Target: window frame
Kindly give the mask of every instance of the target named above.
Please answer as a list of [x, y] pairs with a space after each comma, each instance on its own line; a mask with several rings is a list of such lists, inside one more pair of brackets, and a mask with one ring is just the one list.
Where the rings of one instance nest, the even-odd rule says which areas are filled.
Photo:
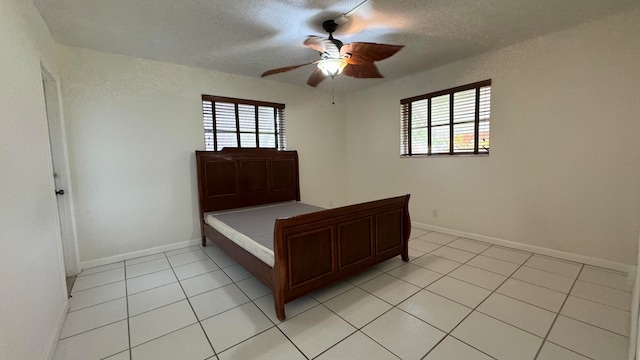
[[[222, 148], [218, 150], [218, 133], [234, 133], [236, 136], [237, 148], [260, 148], [267, 149], [286, 150], [286, 137], [284, 116], [285, 110], [285, 104], [220, 96], [212, 95], [202, 94], [202, 103], [205, 151], [220, 151]], [[234, 104], [235, 122], [235, 131], [221, 130], [217, 130], [216, 115], [216, 103], [227, 103]], [[241, 129], [240, 122], [240, 118], [239, 105], [247, 105], [255, 107], [255, 127], [253, 131], [249, 131], [245, 129]], [[261, 132], [259, 119], [259, 107], [267, 107], [273, 109], [274, 117], [274, 125], [273, 132], [269, 131]], [[206, 121], [205, 102], [211, 102], [211, 112], [213, 143], [213, 148], [208, 147], [207, 136], [208, 131]], [[260, 134], [268, 134], [274, 136], [274, 147], [260, 147]], [[255, 146], [242, 146], [241, 134], [254, 134], [256, 139]]]
[[[490, 115], [490, 95], [492, 80], [486, 80], [430, 93], [407, 98], [400, 100], [401, 110], [401, 146], [400, 157], [408, 157], [457, 156], [489, 156], [489, 148], [485, 148], [487, 151], [480, 151], [479, 139], [480, 125], [480, 92], [482, 88], [489, 87], [489, 113]], [[471, 151], [455, 151], [454, 134], [454, 124], [459, 124], [470, 123], [473, 121], [454, 122], [455, 114], [454, 110], [455, 106], [454, 98], [454, 94], [475, 89], [474, 124], [474, 149]], [[445, 125], [449, 127], [449, 151], [432, 153], [432, 130], [434, 126], [431, 124], [432, 114], [432, 99], [446, 95], [449, 95], [449, 122]], [[427, 107], [427, 124], [425, 128], [427, 129], [427, 153], [412, 153], [412, 103], [423, 100], [428, 100]], [[491, 116], [489, 115], [489, 127]], [[438, 127], [446, 124], [439, 124]]]

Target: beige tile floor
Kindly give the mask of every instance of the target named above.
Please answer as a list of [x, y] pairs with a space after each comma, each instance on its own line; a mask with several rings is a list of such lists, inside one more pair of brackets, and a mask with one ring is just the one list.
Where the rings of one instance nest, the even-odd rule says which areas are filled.
[[54, 359], [162, 360], [247, 359], [374, 359], [480, 360], [488, 359], [522, 360], [625, 359], [628, 347], [631, 290], [625, 274], [447, 235], [414, 228], [410, 245], [410, 263], [395, 258], [328, 288], [287, 304], [287, 320], [281, 323], [276, 318], [270, 291], [212, 244], [204, 248], [196, 246], [84, 270], [75, 281], [69, 310]]

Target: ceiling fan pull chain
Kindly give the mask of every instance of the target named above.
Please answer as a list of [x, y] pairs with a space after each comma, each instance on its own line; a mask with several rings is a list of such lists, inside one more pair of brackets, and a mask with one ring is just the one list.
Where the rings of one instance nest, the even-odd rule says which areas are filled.
[[335, 105], [335, 76], [332, 76], [332, 105]]

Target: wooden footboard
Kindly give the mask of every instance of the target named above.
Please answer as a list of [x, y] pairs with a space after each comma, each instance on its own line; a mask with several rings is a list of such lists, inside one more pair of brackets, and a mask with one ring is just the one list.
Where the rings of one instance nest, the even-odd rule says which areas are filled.
[[409, 195], [364, 203], [302, 215], [285, 219], [276, 220], [274, 235], [274, 252], [275, 262], [272, 278], [273, 283], [272, 287], [277, 316], [281, 320], [285, 319], [284, 304], [329, 284], [337, 282], [360, 271], [387, 259], [401, 254], [403, 261], [408, 261], [408, 241], [411, 229], [408, 208]]

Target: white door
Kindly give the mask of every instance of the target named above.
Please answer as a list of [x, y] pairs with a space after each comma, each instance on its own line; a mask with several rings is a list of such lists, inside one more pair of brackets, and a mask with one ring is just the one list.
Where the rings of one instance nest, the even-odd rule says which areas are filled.
[[67, 277], [74, 276], [80, 272], [80, 267], [72, 200], [72, 193], [69, 178], [70, 173], [68, 165], [68, 158], [66, 148], [66, 140], [62, 119], [61, 121], [60, 103], [57, 83], [43, 66], [42, 71], [43, 86], [46, 108], [54, 174], [53, 172], [58, 209], [65, 266], [65, 270]]

